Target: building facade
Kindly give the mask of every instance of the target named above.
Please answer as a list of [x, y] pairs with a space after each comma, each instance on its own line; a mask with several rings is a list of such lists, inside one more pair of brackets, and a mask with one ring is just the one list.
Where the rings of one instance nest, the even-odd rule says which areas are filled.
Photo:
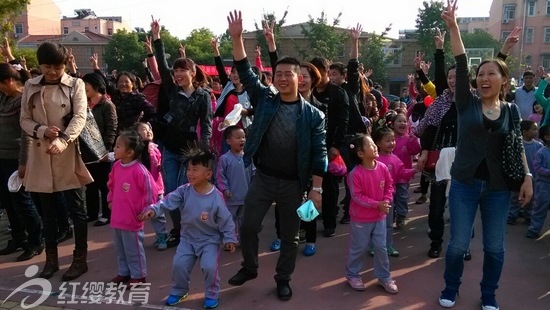
[[59, 22], [61, 14], [61, 11], [57, 5], [51, 0], [33, 0], [21, 11], [14, 23], [14, 29], [13, 33], [9, 33], [8, 37], [17, 41], [30, 35], [38, 35], [53, 36], [61, 34], [59, 26]]
[[61, 34], [67, 35], [75, 31], [81, 32], [83, 33], [87, 31], [102, 35], [111, 36], [118, 30], [125, 29], [129, 31], [131, 30], [130, 26], [124, 21], [121, 16], [114, 16], [100, 17], [96, 16], [95, 12], [90, 9], [79, 9], [74, 11], [77, 16], [73, 17], [68, 17], [64, 16], [61, 20]]
[[546, 70], [550, 69], [550, 0], [493, 0], [490, 11], [489, 24], [489, 32], [496, 38], [505, 39], [515, 27], [523, 27], [523, 32], [520, 41], [511, 53], [513, 55], [519, 57], [520, 61], [524, 66], [519, 69], [524, 69], [530, 66], [534, 71], [539, 66], [543, 66]]

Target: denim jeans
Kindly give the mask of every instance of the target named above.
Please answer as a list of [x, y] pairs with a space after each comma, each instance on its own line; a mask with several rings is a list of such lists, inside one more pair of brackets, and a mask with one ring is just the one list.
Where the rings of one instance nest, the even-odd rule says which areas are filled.
[[482, 294], [494, 295], [498, 285], [504, 262], [504, 241], [506, 222], [508, 213], [510, 192], [489, 190], [487, 181], [476, 179], [470, 184], [464, 183], [452, 178], [449, 199], [449, 208], [451, 220], [450, 229], [450, 238], [446, 253], [445, 261], [446, 263], [444, 277], [446, 284], [446, 289], [458, 292], [463, 272], [464, 264], [463, 256], [469, 247], [478, 206], [481, 214], [484, 256], [482, 280], [480, 284]]
[[396, 183], [395, 186], [394, 200], [393, 202], [396, 214], [401, 216], [405, 218], [408, 214], [409, 210], [408, 206], [409, 190], [409, 183]]
[[[186, 175], [187, 167], [187, 158], [183, 155], [173, 153], [164, 148], [162, 156], [162, 168], [165, 191], [165, 196], [176, 189], [178, 187], [189, 182]], [[181, 226], [181, 216], [179, 208], [169, 212], [173, 223], [174, 229], [180, 230]]]
[[2, 186], [0, 186], [0, 206], [5, 209], [7, 214], [11, 229], [11, 235], [14, 242], [28, 243], [31, 246], [37, 246], [42, 244], [42, 223], [39, 215], [30, 195], [23, 186], [17, 193], [9, 192], [7, 185], [9, 178], [13, 172], [18, 170], [18, 159], [0, 159], [0, 182]]

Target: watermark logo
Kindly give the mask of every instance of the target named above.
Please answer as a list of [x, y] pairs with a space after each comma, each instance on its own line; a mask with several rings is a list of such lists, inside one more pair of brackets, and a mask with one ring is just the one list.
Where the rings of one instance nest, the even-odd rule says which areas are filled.
[[[31, 296], [25, 296], [20, 305], [22, 309], [29, 309], [41, 305], [49, 296], [57, 296], [57, 304], [62, 305], [87, 304], [108, 304], [141, 305], [149, 303], [148, 302], [151, 283], [133, 283], [129, 285], [113, 283], [114, 282], [62, 282], [58, 291], [52, 291], [52, 285], [47, 279], [39, 278], [35, 278], [27, 281], [15, 289], [0, 305], [2, 305], [18, 292], [40, 294], [40, 296], [33, 304], [26, 304], [27, 299]], [[35, 265], [31, 265], [26, 270], [24, 275], [28, 278], [32, 278], [38, 273], [39, 267]], [[33, 290], [27, 289], [32, 286], [39, 286], [41, 290]], [[78, 294], [80, 289], [81, 294]]]

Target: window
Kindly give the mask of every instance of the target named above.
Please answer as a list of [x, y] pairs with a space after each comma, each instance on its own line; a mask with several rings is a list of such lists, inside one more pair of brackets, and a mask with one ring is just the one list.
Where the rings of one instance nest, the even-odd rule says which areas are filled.
[[23, 32], [23, 24], [15, 24], [14, 31], [15, 34], [22, 34]]
[[503, 21], [504, 20], [506, 20], [515, 19], [515, 15], [516, 5], [514, 4], [512, 5], [504, 5]]
[[390, 61], [386, 64], [390, 67], [400, 67], [402, 63], [402, 57], [401, 48], [397, 48], [393, 47], [395, 48], [384, 48], [383, 50], [385, 61]]
[[550, 15], [550, 0], [547, 1], [546, 11], [546, 15]]
[[80, 21], [73, 21], [72, 24], [73, 27], [79, 27], [80, 25]]
[[109, 36], [113, 35], [113, 29], [112, 28], [108, 28], [108, 30], [107, 31]]
[[527, 28], [525, 29], [524, 42], [527, 43], [533, 43], [534, 39], [534, 28], [530, 27], [532, 28]]
[[63, 27], [63, 34], [67, 35], [69, 32], [69, 27]]
[[550, 43], [550, 27], [545, 27], [544, 30], [544, 43]]
[[508, 36], [509, 34], [510, 36], [511, 31], [502, 31], [501, 40], [504, 41], [505, 41]]
[[89, 31], [89, 27], [84, 27], [84, 31], [87, 32], [85, 31]]
[[542, 66], [546, 69], [550, 69], [550, 54], [546, 54], [548, 55], [543, 55], [542, 58]]
[[527, 2], [527, 12], [528, 16], [535, 16], [536, 14], [536, 2], [534, 1], [531, 1]]

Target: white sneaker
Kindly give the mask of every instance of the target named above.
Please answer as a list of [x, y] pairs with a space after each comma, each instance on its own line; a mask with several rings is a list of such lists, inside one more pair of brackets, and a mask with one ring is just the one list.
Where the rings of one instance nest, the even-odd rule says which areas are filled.
[[379, 279], [378, 282], [385, 290], [387, 292], [391, 294], [397, 294], [398, 292], [398, 288], [394, 280], [389, 280], [385, 282], [384, 282]]

